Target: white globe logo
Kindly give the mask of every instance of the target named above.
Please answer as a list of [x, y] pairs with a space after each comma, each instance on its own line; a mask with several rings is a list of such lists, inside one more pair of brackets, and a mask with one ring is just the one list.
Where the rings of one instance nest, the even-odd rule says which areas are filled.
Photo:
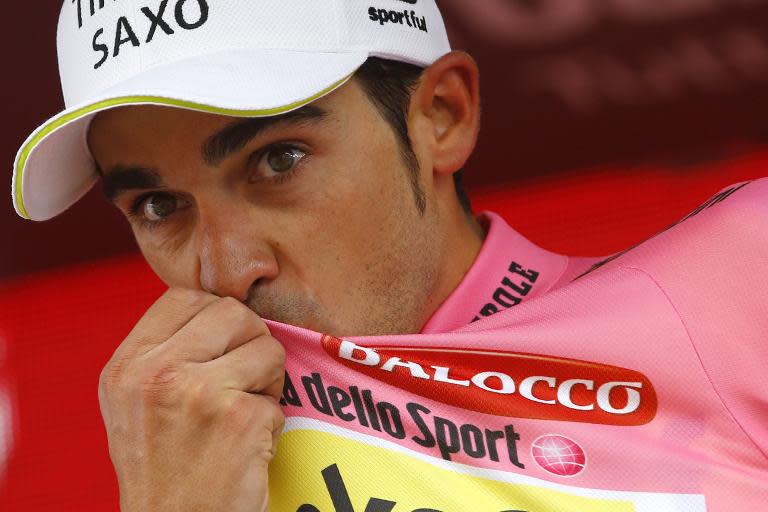
[[583, 471], [586, 465], [586, 456], [582, 447], [573, 440], [561, 435], [543, 435], [534, 440], [531, 450], [532, 456], [539, 466], [548, 472], [561, 477], [572, 477], [577, 475]]

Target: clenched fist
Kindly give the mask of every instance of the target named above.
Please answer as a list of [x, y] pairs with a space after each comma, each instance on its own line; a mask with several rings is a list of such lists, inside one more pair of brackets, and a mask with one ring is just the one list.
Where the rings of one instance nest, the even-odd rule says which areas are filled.
[[236, 300], [188, 290], [170, 289], [150, 308], [115, 353], [102, 372], [99, 388], [100, 405], [109, 440], [109, 451], [119, 482], [122, 512], [212, 511], [261, 512], [267, 510], [268, 496], [267, 473], [284, 420], [279, 404], [283, 386], [285, 353], [282, 346], [272, 337], [263, 321], [247, 307]]

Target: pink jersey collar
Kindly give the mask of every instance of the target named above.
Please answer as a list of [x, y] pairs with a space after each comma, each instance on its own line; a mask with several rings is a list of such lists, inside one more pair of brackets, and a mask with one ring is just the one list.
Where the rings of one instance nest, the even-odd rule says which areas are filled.
[[499, 215], [489, 212], [483, 212], [478, 219], [487, 232], [487, 237], [475, 262], [457, 288], [438, 309], [422, 329], [425, 334], [449, 332], [467, 325], [477, 319], [494, 314], [541, 295], [563, 282], [563, 276], [572, 274], [569, 257], [553, 253], [536, 246], [516, 231]]

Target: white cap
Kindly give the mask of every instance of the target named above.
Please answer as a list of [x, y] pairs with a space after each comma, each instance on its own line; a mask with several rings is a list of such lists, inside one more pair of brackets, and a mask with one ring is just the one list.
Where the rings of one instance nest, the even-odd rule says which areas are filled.
[[253, 117], [278, 115], [303, 106], [342, 86], [371, 55], [426, 67], [451, 50], [442, 17], [434, 0], [147, 0], [140, 2], [125, 0], [65, 0], [58, 24], [59, 65], [66, 110], [44, 123], [21, 146], [15, 161], [12, 189], [13, 203], [20, 216], [34, 220], [46, 220], [60, 214], [83, 196], [99, 178], [87, 144], [87, 131], [93, 116], [100, 111], [125, 105], [156, 104], [233, 116]]

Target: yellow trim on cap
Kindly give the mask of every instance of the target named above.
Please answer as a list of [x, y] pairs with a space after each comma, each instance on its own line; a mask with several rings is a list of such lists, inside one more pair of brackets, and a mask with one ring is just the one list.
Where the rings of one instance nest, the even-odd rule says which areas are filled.
[[14, 193], [19, 214], [26, 219], [31, 219], [25, 207], [23, 195], [23, 175], [28, 158], [41, 141], [56, 130], [89, 114], [114, 107], [127, 105], [150, 104], [164, 105], [188, 109], [209, 113], [237, 117], [264, 117], [278, 115], [293, 110], [316, 100], [337, 88], [351, 78], [350, 74], [332, 85], [306, 99], [283, 106], [269, 109], [255, 110], [243, 110], [220, 108], [202, 104], [169, 98], [152, 96], [131, 96], [115, 98], [98, 102], [61, 116], [42, 126], [40, 130], [22, 147], [16, 170], [16, 176]]

